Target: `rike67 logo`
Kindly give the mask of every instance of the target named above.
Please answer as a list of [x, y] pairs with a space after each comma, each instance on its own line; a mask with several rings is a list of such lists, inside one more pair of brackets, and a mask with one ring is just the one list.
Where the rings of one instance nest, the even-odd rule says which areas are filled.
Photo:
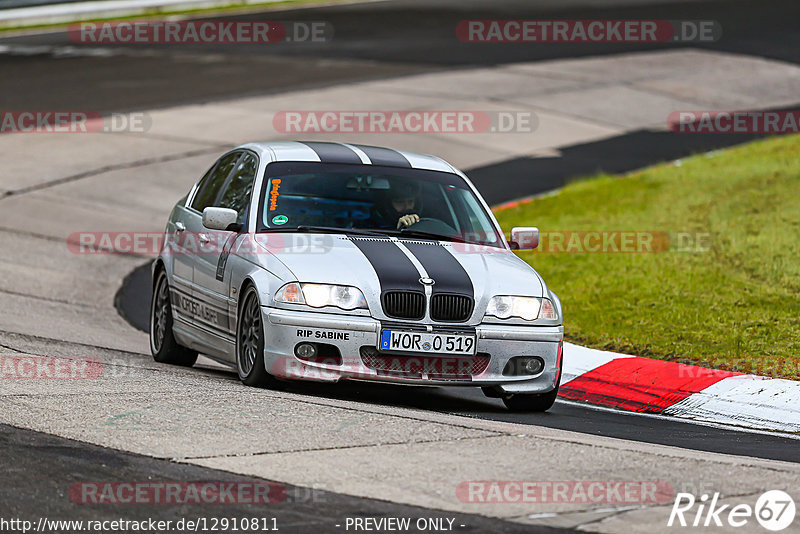
[[727, 525], [736, 528], [745, 527], [746, 532], [754, 532], [753, 519], [765, 529], [775, 532], [787, 529], [794, 521], [796, 513], [796, 507], [794, 501], [790, 495], [783, 491], [777, 490], [772, 490], [766, 492], [759, 497], [754, 508], [747, 504], [719, 504], [720, 494], [715, 492], [712, 497], [705, 493], [698, 499], [690, 493], [678, 493], [667, 524], [668, 527], [678, 526], [683, 527], [721, 527]]

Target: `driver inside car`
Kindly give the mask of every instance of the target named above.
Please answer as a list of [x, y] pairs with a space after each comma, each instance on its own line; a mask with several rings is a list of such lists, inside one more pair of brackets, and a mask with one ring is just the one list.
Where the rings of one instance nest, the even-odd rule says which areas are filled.
[[418, 183], [395, 181], [390, 184], [390, 188], [387, 192], [383, 193], [376, 203], [377, 218], [381, 227], [394, 227], [398, 230], [409, 227], [419, 222], [421, 218], [422, 204], [420, 196], [420, 187]]

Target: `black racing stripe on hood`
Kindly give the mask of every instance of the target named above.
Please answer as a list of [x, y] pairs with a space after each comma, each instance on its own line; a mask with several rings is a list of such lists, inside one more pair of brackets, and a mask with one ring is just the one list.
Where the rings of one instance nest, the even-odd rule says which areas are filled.
[[369, 158], [372, 164], [385, 166], [411, 168], [412, 167], [409, 161], [399, 152], [395, 150], [386, 148], [360, 145], [353, 145], [363, 151]]
[[339, 143], [321, 142], [302, 142], [307, 146], [313, 150], [318, 156], [322, 163], [335, 163], [358, 164], [362, 164], [362, 160], [355, 151], [348, 147]]
[[350, 238], [351, 242], [363, 253], [372, 266], [379, 280], [382, 293], [386, 291], [397, 290], [423, 292], [423, 287], [420, 282], [420, 274], [416, 267], [400, 248], [392, 240], [355, 238]]
[[446, 293], [466, 295], [474, 298], [474, 288], [470, 277], [466, 271], [460, 263], [447, 248], [436, 243], [426, 244], [418, 242], [400, 241], [404, 246], [415, 256], [435, 283], [432, 287], [433, 294]]

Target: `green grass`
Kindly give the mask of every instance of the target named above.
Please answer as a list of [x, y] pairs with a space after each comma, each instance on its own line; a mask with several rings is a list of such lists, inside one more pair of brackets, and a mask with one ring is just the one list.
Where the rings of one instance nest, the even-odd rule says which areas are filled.
[[555, 195], [535, 199], [529, 203], [496, 213], [504, 229], [535, 224], [543, 232], [579, 230], [620, 230], [709, 232], [712, 244], [707, 252], [615, 253], [519, 253], [542, 275], [564, 306], [566, 339], [591, 347], [723, 369], [796, 379], [800, 378], [800, 135], [760, 141], [723, 151], [695, 156], [679, 162], [659, 165], [619, 177], [603, 175], [570, 184]]

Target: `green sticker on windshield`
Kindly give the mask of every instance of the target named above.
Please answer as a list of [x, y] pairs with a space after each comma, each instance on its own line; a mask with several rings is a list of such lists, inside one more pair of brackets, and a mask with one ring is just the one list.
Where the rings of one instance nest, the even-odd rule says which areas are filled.
[[288, 218], [284, 215], [278, 215], [272, 218], [272, 223], [276, 225], [282, 225], [288, 222]]

